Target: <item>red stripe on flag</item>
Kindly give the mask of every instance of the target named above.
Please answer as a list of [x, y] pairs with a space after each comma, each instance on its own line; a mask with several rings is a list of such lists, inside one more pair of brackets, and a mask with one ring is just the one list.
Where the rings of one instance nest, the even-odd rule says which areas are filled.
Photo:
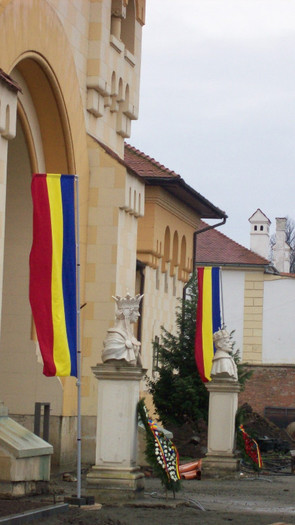
[[197, 273], [198, 271], [198, 294], [197, 311], [198, 313], [196, 323], [195, 348], [195, 358], [198, 370], [201, 378], [203, 382], [207, 382], [209, 380], [205, 376], [204, 364], [203, 351], [204, 351], [203, 346], [202, 328], [203, 320], [203, 284], [204, 268], [198, 268]]
[[47, 376], [55, 376], [56, 372], [56, 368], [53, 359], [53, 326], [52, 315], [51, 292], [52, 258], [52, 248], [51, 225], [49, 202], [46, 178], [46, 174], [38, 174], [33, 177], [31, 188], [34, 208], [33, 215], [33, 242], [30, 257], [30, 288], [29, 292], [32, 311], [35, 322], [38, 340], [43, 350], [42, 354], [44, 365], [43, 373]]

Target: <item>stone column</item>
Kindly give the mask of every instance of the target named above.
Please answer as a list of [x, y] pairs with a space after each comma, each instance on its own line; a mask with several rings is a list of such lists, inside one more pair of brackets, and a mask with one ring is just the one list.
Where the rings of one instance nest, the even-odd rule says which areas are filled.
[[136, 464], [137, 444], [137, 405], [139, 398], [139, 385], [146, 371], [139, 367], [130, 366], [113, 361], [92, 367], [93, 372], [98, 381], [98, 399], [96, 445], [96, 457], [95, 464], [87, 476], [87, 493], [94, 495], [97, 502], [104, 502], [118, 500], [132, 499], [143, 493], [144, 486], [143, 475]]
[[239, 468], [239, 461], [234, 453], [235, 441], [235, 420], [238, 403], [238, 395], [240, 388], [238, 381], [224, 378], [214, 378], [211, 382], [207, 383], [206, 387], [209, 392], [209, 410], [208, 433], [208, 451], [202, 463], [202, 472], [205, 477], [235, 477], [235, 473]]

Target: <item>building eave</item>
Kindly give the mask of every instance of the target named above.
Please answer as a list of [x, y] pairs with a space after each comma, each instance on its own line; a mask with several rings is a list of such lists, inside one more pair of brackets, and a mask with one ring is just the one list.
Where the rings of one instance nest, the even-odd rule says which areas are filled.
[[217, 207], [186, 183], [181, 177], [156, 177], [142, 176], [148, 185], [160, 186], [168, 192], [184, 202], [193, 209], [198, 212], [201, 218], [212, 219], [224, 219], [228, 218], [226, 213]]

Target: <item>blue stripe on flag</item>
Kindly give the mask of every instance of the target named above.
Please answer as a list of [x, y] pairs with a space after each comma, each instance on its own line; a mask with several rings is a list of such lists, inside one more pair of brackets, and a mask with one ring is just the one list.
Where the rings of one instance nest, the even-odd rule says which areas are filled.
[[63, 230], [64, 234], [63, 243], [63, 253], [62, 274], [63, 292], [66, 326], [68, 342], [70, 352], [71, 366], [71, 376], [77, 376], [77, 311], [76, 288], [77, 284], [76, 279], [76, 249], [75, 226], [75, 198], [74, 187], [75, 177], [71, 175], [61, 175], [61, 187], [63, 214]]

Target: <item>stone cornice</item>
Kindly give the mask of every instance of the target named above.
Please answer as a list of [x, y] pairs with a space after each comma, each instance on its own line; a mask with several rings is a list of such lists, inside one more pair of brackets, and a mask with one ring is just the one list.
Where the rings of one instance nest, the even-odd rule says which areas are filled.
[[147, 370], [139, 367], [124, 365], [119, 359], [118, 362], [99, 364], [95, 366], [91, 367], [93, 373], [98, 380], [122, 380], [139, 381], [143, 378], [147, 371]]

